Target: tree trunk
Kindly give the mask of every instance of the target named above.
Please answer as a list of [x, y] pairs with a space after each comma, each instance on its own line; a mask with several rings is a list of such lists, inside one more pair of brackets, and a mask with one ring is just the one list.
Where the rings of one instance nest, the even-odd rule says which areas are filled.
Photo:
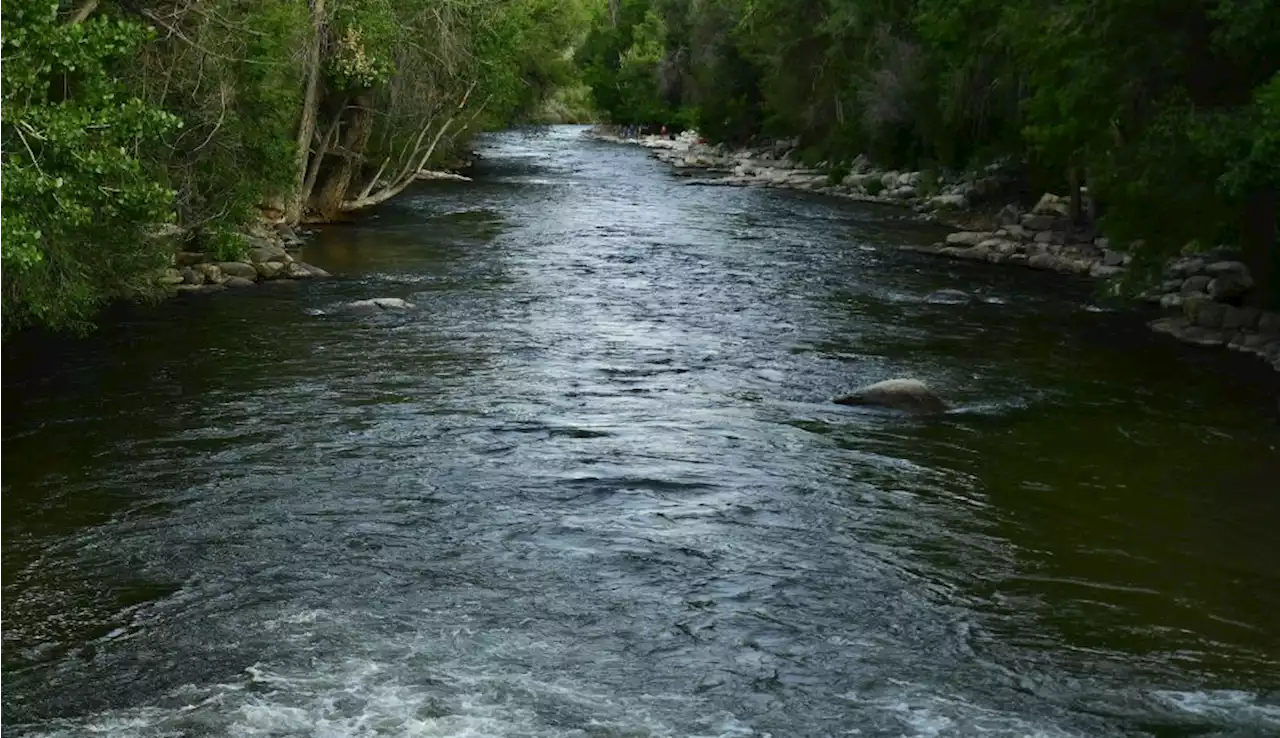
[[[405, 189], [416, 179], [418, 174], [428, 163], [444, 135], [449, 131], [458, 116], [464, 110], [477, 83], [473, 81], [457, 104], [454, 114], [449, 116], [438, 128], [428, 147], [424, 151], [421, 146], [423, 140], [431, 128], [431, 120], [427, 121], [413, 144], [413, 149], [408, 155], [402, 167], [391, 183], [376, 193], [371, 193], [390, 160], [385, 161], [373, 178], [357, 197], [341, 203], [341, 211], [350, 212], [373, 206], [397, 195]], [[488, 105], [487, 97], [463, 127], [465, 128], [475, 121]]]
[[[315, 132], [316, 119], [319, 105], [319, 87], [321, 67], [321, 49], [324, 33], [325, 0], [311, 0], [312, 35], [307, 55], [307, 80], [296, 142], [297, 146], [295, 157], [295, 190], [288, 202], [285, 213], [286, 222], [296, 224], [301, 220], [303, 208], [308, 193], [305, 186], [311, 145]], [[325, 151], [318, 151], [315, 155], [323, 157]]]
[[427, 163], [442, 137], [452, 125], [454, 119], [450, 118], [440, 127], [427, 150], [420, 158], [414, 157], [397, 180], [377, 193], [370, 194], [372, 187], [376, 182], [377, 177], [385, 168], [385, 163], [368, 187], [355, 199], [342, 203], [342, 211], [347, 212], [352, 212], [379, 204], [403, 192], [417, 177], [418, 173]]
[[73, 25], [80, 23], [87, 19], [99, 6], [101, 0], [82, 0], [73, 10], [67, 21], [68, 24]]
[[1255, 283], [1253, 290], [1249, 293], [1249, 302], [1255, 306], [1270, 309], [1280, 309], [1280, 256], [1277, 252], [1280, 248], [1277, 242], [1277, 224], [1280, 219], [1280, 193], [1274, 188], [1253, 193], [1248, 203], [1243, 236], [1244, 258]]
[[310, 201], [325, 158], [329, 151], [334, 137], [345, 114], [348, 100], [344, 97], [324, 135], [308, 166], [301, 191], [301, 200], [304, 204]]
[[351, 108], [351, 119], [343, 136], [337, 165], [328, 175], [321, 190], [312, 203], [312, 208], [323, 222], [338, 219], [343, 211], [342, 205], [348, 196], [348, 191], [361, 167], [364, 160], [363, 153], [371, 137], [373, 126], [372, 96], [366, 94], [357, 98]]

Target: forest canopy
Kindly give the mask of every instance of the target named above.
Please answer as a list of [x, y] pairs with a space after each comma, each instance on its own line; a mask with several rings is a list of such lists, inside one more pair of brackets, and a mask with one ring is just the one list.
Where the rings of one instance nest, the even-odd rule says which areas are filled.
[[332, 221], [383, 202], [406, 189], [424, 168], [449, 164], [479, 131], [572, 112], [584, 83], [599, 114], [612, 122], [694, 128], [711, 141], [741, 143], [762, 138], [797, 138], [802, 159], [842, 163], [864, 154], [885, 167], [960, 169], [1013, 161], [1031, 185], [1060, 192], [1083, 185], [1106, 208], [1102, 228], [1121, 243], [1141, 239], [1153, 260], [1193, 244], [1241, 246], [1263, 295], [1276, 302], [1280, 260], [1275, 256], [1280, 172], [1280, 2], [1257, 0], [725, 0], [9, 0], [3, 12], [3, 313], [5, 330], [31, 324], [62, 328], [83, 326], [107, 298], [146, 289], [146, 276], [167, 264], [174, 247], [157, 233], [179, 233], [186, 246], [232, 259], [246, 247], [238, 232], [264, 216], [291, 223]]
[[236, 230], [265, 213], [291, 222], [332, 220], [383, 201], [405, 189], [422, 169], [457, 155], [475, 131], [504, 126], [534, 113], [546, 98], [574, 76], [571, 50], [587, 25], [584, 5], [561, 0], [5, 0], [3, 23], [3, 308], [5, 329], [33, 323], [58, 328], [83, 326], [105, 299], [144, 286], [146, 275], [167, 264], [173, 247], [154, 235], [166, 223], [200, 248], [231, 257], [244, 248]]
[[799, 138], [802, 155], [810, 161], [848, 161], [863, 153], [887, 167], [971, 169], [998, 160], [1018, 162], [1034, 184], [1061, 192], [1084, 184], [1105, 209], [1104, 230], [1124, 242], [1142, 238], [1150, 257], [1173, 253], [1189, 243], [1241, 245], [1260, 284], [1280, 285], [1280, 258], [1276, 258], [1277, 192], [1280, 188], [1280, 4], [1270, 0], [1054, 0], [610, 0], [595, 5], [592, 28], [577, 57], [601, 113], [614, 122], [694, 127], [709, 140], [742, 143], [756, 137]]

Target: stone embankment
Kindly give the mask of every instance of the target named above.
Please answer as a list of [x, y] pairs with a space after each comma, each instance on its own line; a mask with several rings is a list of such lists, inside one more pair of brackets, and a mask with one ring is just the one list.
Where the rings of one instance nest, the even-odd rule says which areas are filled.
[[[756, 186], [801, 190], [853, 200], [906, 207], [931, 220], [959, 219], [977, 207], [999, 203], [1014, 179], [998, 164], [978, 173], [946, 174], [876, 170], [864, 156], [833, 169], [827, 161], [810, 168], [795, 160], [796, 140], [781, 140], [766, 146], [736, 149], [703, 143], [694, 132], [685, 132], [673, 138], [657, 136], [621, 137], [616, 128], [598, 127], [591, 132], [597, 139], [644, 146], [695, 185]], [[1149, 324], [1153, 330], [1199, 346], [1223, 346], [1259, 356], [1280, 371], [1280, 314], [1244, 306], [1255, 284], [1247, 267], [1230, 248], [1218, 249], [1172, 260], [1163, 266], [1161, 282], [1139, 295], [1140, 300], [1158, 306], [1167, 313]], [[988, 229], [954, 231], [941, 243], [904, 249], [948, 258], [1045, 270], [1118, 283], [1128, 272], [1132, 259], [1127, 249], [1112, 245], [1106, 238], [1081, 236], [1071, 228], [1068, 199], [1046, 193], [1028, 213], [1012, 203], [1001, 209]]]
[[984, 172], [961, 175], [943, 174], [936, 177], [928, 173], [876, 170], [865, 157], [859, 157], [848, 165], [846, 174], [838, 180], [833, 179], [827, 161], [808, 168], [794, 159], [797, 141], [781, 140], [767, 146], [738, 149], [702, 143], [695, 133], [686, 132], [674, 138], [655, 136], [623, 139], [614, 128], [602, 127], [593, 130], [592, 135], [601, 140], [639, 145], [651, 150], [655, 157], [674, 166], [677, 173], [690, 177], [688, 184], [730, 186], [759, 186], [800, 190], [860, 201], [910, 207], [921, 213], [960, 211], [998, 194], [1011, 180], [997, 165]]
[[[1280, 313], [1264, 311], [1244, 305], [1255, 285], [1248, 268], [1230, 248], [1222, 248], [1170, 261], [1160, 271], [1162, 281], [1139, 294], [1140, 300], [1160, 307], [1168, 314], [1149, 323], [1153, 330], [1199, 346], [1222, 346], [1259, 356], [1280, 371]], [[1105, 237], [1077, 242], [1065, 235], [1070, 231], [1059, 218], [1066, 205], [1062, 199], [1046, 194], [1031, 213], [1019, 215], [1013, 209], [1002, 213], [998, 230], [985, 232], [961, 231], [949, 234], [944, 244], [910, 249], [947, 257], [997, 264], [1002, 263], [1102, 279], [1120, 279], [1130, 266], [1131, 255], [1112, 248]]]
[[242, 257], [234, 260], [221, 260], [214, 254], [201, 251], [184, 250], [179, 246], [172, 257], [171, 266], [161, 271], [155, 281], [172, 293], [206, 293], [238, 288], [248, 288], [267, 281], [280, 283], [331, 277], [327, 271], [299, 260], [291, 253], [303, 244], [302, 239], [288, 226], [282, 223], [273, 227], [265, 224], [254, 224], [242, 236], [247, 246]]
[[1046, 193], [1030, 212], [1022, 213], [1014, 205], [1006, 206], [996, 216], [996, 228], [989, 230], [952, 232], [943, 242], [928, 246], [909, 246], [904, 249], [957, 259], [1024, 266], [1030, 268], [1107, 279], [1122, 275], [1132, 260], [1126, 252], [1111, 248], [1108, 239], [1073, 236], [1067, 216], [1069, 205], [1065, 199]]

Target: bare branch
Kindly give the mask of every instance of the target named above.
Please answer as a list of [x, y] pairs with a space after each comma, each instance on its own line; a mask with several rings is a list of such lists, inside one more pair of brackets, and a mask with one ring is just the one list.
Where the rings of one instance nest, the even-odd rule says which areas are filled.
[[386, 157], [381, 166], [355, 199], [359, 200], [368, 196], [381, 177], [387, 166], [390, 162], [390, 157]]

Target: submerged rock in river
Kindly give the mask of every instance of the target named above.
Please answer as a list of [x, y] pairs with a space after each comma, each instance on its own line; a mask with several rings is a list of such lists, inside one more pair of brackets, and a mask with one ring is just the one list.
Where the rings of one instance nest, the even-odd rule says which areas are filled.
[[416, 306], [400, 298], [371, 298], [373, 299], [360, 300], [349, 303], [346, 307], [353, 310], [367, 312], [409, 310]]
[[948, 288], [936, 291], [931, 293], [925, 297], [925, 302], [930, 304], [951, 305], [967, 304], [973, 300], [972, 296], [961, 290]]
[[944, 412], [949, 408], [924, 382], [913, 379], [898, 378], [884, 381], [865, 387], [848, 395], [834, 399], [837, 404], [887, 407], [912, 413], [927, 414]]

